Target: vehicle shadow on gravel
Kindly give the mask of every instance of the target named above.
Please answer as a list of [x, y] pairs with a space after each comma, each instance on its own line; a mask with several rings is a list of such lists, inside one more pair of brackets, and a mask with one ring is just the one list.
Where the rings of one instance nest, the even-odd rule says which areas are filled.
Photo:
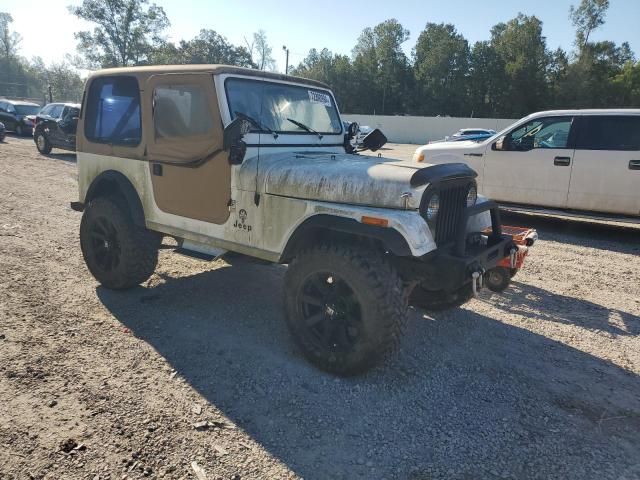
[[616, 309], [611, 309], [579, 298], [553, 293], [544, 289], [516, 281], [512, 281], [510, 288], [501, 293], [501, 301], [493, 303], [496, 308], [534, 320], [571, 324], [594, 331], [602, 331], [615, 336], [640, 335], [640, 316]]
[[76, 153], [68, 153], [70, 152], [61, 153], [53, 152], [55, 153], [50, 153], [42, 156], [44, 156], [53, 160], [60, 160], [72, 163], [77, 163]]
[[178, 278], [165, 275], [157, 286], [118, 293], [97, 287], [98, 298], [132, 333], [155, 348], [194, 389], [289, 468], [306, 479], [377, 478], [425, 479], [442, 478], [533, 478], [546, 471], [553, 478], [620, 478], [638, 457], [640, 420], [639, 377], [618, 366], [545, 337], [462, 308], [433, 318], [414, 310], [402, 351], [385, 365], [364, 376], [347, 379], [333, 377], [310, 367], [294, 346], [283, 321], [282, 290], [283, 267], [241, 264]]

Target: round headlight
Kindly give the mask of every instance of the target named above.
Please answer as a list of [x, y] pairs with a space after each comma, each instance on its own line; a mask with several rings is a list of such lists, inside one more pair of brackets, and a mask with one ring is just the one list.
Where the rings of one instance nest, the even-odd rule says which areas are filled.
[[436, 193], [430, 197], [427, 207], [426, 212], [427, 221], [434, 221], [437, 215], [439, 210], [440, 202], [439, 195]]
[[469, 188], [466, 201], [468, 207], [474, 206], [477, 200], [477, 186], [474, 184]]

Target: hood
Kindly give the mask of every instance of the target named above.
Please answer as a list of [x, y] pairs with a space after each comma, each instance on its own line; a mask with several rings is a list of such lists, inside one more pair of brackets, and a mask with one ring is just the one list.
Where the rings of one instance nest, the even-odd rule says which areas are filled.
[[484, 142], [480, 142], [469, 140], [459, 140], [457, 141], [443, 141], [435, 142], [425, 145], [419, 149], [423, 150], [427, 150], [431, 151], [438, 150], [458, 150], [475, 149], [484, 144]]
[[413, 160], [420, 163], [424, 162], [434, 164], [439, 164], [449, 162], [456, 162], [465, 161], [466, 155], [477, 156], [482, 156], [485, 152], [490, 141], [486, 140], [479, 142], [466, 140], [462, 141], [433, 143], [418, 147], [414, 154]]
[[[265, 193], [304, 199], [390, 208], [404, 208], [417, 209], [426, 185], [411, 186], [411, 179], [416, 172], [430, 166], [390, 159], [359, 155], [315, 152], [305, 153], [289, 153], [261, 156], [259, 162], [259, 183]], [[407, 192], [412, 194], [407, 206], [402, 195]]]

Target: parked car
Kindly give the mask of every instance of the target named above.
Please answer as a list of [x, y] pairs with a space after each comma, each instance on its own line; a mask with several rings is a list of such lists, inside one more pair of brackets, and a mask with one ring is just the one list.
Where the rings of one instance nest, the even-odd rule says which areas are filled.
[[0, 122], [0, 142], [2, 142], [5, 140], [6, 134], [6, 130], [4, 124]]
[[80, 112], [80, 105], [71, 103], [52, 103], [47, 105], [40, 111], [36, 117], [34, 132], [34, 141], [39, 152], [43, 154], [48, 154], [54, 148], [75, 151], [76, 139], [76, 131], [78, 119]]
[[[349, 153], [351, 128], [346, 135], [334, 97], [328, 86], [317, 81], [244, 68], [216, 65], [182, 65], [109, 69], [93, 73], [87, 80], [77, 136], [79, 199], [70, 206], [83, 213], [80, 225], [80, 245], [88, 270], [106, 288], [122, 290], [146, 281], [155, 271], [162, 239], [166, 234], [177, 240], [180, 253], [214, 259], [230, 252], [288, 266], [284, 278], [284, 302], [287, 324], [302, 353], [318, 367], [342, 376], [360, 373], [380, 362], [398, 344], [408, 316], [408, 297], [443, 307], [465, 303], [482, 284], [482, 275], [517, 250], [510, 235], [502, 235], [497, 204], [476, 197], [475, 172], [465, 165], [412, 165], [392, 159]], [[386, 141], [380, 130], [373, 130], [364, 140], [364, 147], [376, 152]], [[229, 301], [242, 302], [247, 290]], [[491, 224], [492, 234], [481, 234]]]
[[476, 142], [484, 140], [496, 134], [496, 131], [487, 129], [462, 129], [449, 136], [447, 136], [443, 139], [427, 142], [430, 144], [434, 143], [453, 142], [469, 140], [476, 141]]
[[486, 135], [491, 136], [496, 134], [497, 132], [491, 129], [471, 128], [467, 128], [465, 129], [461, 129], [450, 136], [453, 138], [463, 138], [469, 136]]
[[7, 131], [12, 131], [20, 136], [32, 134], [36, 115], [39, 111], [41, 107], [35, 103], [23, 101], [0, 99], [0, 121], [4, 123]]
[[446, 138], [447, 141], [460, 141], [469, 140], [478, 141], [483, 140], [492, 136], [496, 134], [496, 130], [488, 129], [469, 128], [467, 129], [461, 129], [452, 135]]
[[479, 143], [467, 141], [445, 144], [430, 144], [418, 148], [413, 156], [414, 161], [432, 164], [464, 162], [479, 173], [478, 180], [479, 192], [505, 204], [514, 204], [523, 208], [539, 208], [566, 209], [636, 217], [640, 215], [640, 109], [572, 110], [539, 112], [526, 117], [494, 136]]

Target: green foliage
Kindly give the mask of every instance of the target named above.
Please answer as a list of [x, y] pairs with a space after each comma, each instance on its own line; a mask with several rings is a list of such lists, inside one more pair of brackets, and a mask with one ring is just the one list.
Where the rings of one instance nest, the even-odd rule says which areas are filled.
[[80, 6], [70, 6], [69, 11], [80, 19], [96, 24], [92, 31], [81, 31], [73, 34], [78, 41], [78, 50], [86, 61], [88, 67], [109, 67], [137, 65], [145, 62], [155, 49], [163, 44], [162, 33], [170, 24], [162, 7], [152, 4], [147, 7], [148, 0], [84, 0]]
[[[590, 42], [591, 33], [603, 24], [610, 0], [581, 0], [577, 7], [571, 7], [569, 17], [576, 30], [576, 51], [568, 53], [559, 48], [554, 51], [548, 49], [541, 22], [537, 17], [521, 15], [491, 28], [490, 39], [470, 45], [453, 25], [428, 23], [418, 35], [410, 59], [403, 51], [410, 34], [396, 19], [390, 19], [362, 31], [350, 56], [335, 54], [326, 49], [312, 49], [304, 60], [290, 70], [292, 74], [325, 82], [333, 88], [342, 112], [361, 113], [492, 117], [517, 117], [548, 108], [573, 108], [640, 107], [640, 67], [627, 42], [619, 45], [609, 41]], [[219, 63], [271, 70], [275, 67], [265, 31], [256, 32], [246, 46], [235, 46], [214, 30], [204, 28], [194, 39], [171, 43], [161, 36], [170, 23], [163, 9], [146, 0], [85, 0], [78, 6], [68, 7], [73, 14], [96, 25], [93, 30], [77, 32], [79, 58], [72, 63], [87, 68], [133, 65]], [[83, 83], [77, 71], [66, 62], [47, 66], [38, 58], [28, 61], [18, 55], [21, 36], [11, 30], [12, 17], [0, 11], [0, 95], [44, 99], [50, 85], [54, 100], [79, 100]]]
[[495, 74], [505, 76], [503, 83], [504, 89], [497, 101], [498, 108], [504, 111], [509, 110], [516, 116], [522, 116], [538, 109], [546, 107], [546, 99], [548, 87], [546, 79], [550, 62], [550, 56], [546, 46], [546, 39], [542, 35], [542, 22], [534, 16], [519, 15], [506, 23], [500, 23], [494, 26], [491, 31], [491, 46], [503, 63], [504, 71]]
[[259, 30], [258, 32], [254, 33], [252, 42], [249, 42], [245, 39], [247, 45], [247, 49], [257, 69], [262, 70], [275, 71], [276, 64], [274, 59], [272, 56], [272, 49], [267, 40], [266, 32], [263, 30]]
[[570, 12], [569, 16], [573, 25], [576, 29], [576, 44], [581, 50], [587, 44], [591, 33], [600, 26], [604, 25], [604, 19], [609, 6], [609, 0], [582, 0], [577, 8], [572, 5], [570, 8]]
[[5, 58], [13, 57], [17, 55], [17, 50], [22, 38], [17, 32], [11, 32], [10, 25], [13, 21], [12, 16], [8, 13], [4, 12], [0, 12], [0, 55]]
[[172, 43], [165, 42], [153, 51], [148, 60], [149, 64], [225, 64], [248, 67], [255, 67], [250, 54], [244, 47], [237, 47], [229, 43], [226, 38], [212, 30], [202, 29], [196, 37], [188, 41], [182, 40], [177, 46]]
[[17, 33], [11, 31], [12, 16], [7, 13], [0, 12], [0, 96], [15, 98], [28, 98], [40, 101], [48, 101], [48, 90], [50, 86], [54, 101], [79, 101], [82, 95], [83, 83], [77, 71], [65, 63], [51, 65], [47, 68], [41, 58], [36, 57], [30, 62], [18, 55], [21, 36]]
[[407, 94], [411, 73], [409, 62], [402, 49], [402, 44], [409, 39], [409, 33], [396, 19], [389, 19], [373, 27], [363, 30], [353, 51], [354, 95], [354, 107], [364, 113], [391, 114], [402, 113], [406, 110]]
[[417, 113], [424, 115], [436, 115], [446, 112], [452, 115], [468, 115], [466, 96], [459, 93], [466, 91], [470, 57], [469, 45], [462, 35], [458, 34], [454, 26], [449, 24], [441, 24], [427, 23], [426, 27], [420, 34], [413, 52], [413, 67], [416, 83], [414, 109]]
[[548, 49], [541, 22], [537, 17], [520, 14], [509, 21], [495, 25], [490, 31], [490, 40], [477, 42], [470, 49], [468, 42], [452, 25], [428, 23], [418, 36], [409, 63], [400, 46], [409, 38], [409, 33], [394, 19], [362, 31], [350, 60], [345, 57], [314, 49], [293, 72], [297, 75], [321, 80], [334, 87], [342, 111], [355, 113], [397, 114], [491, 117], [514, 118], [545, 109], [564, 108], [587, 108], [640, 107], [640, 68], [627, 42], [618, 46], [612, 42], [588, 42], [591, 32], [603, 24], [609, 0], [582, 0], [577, 8], [571, 7], [570, 17], [577, 30], [577, 52], [571, 55], [559, 48], [554, 51]]

